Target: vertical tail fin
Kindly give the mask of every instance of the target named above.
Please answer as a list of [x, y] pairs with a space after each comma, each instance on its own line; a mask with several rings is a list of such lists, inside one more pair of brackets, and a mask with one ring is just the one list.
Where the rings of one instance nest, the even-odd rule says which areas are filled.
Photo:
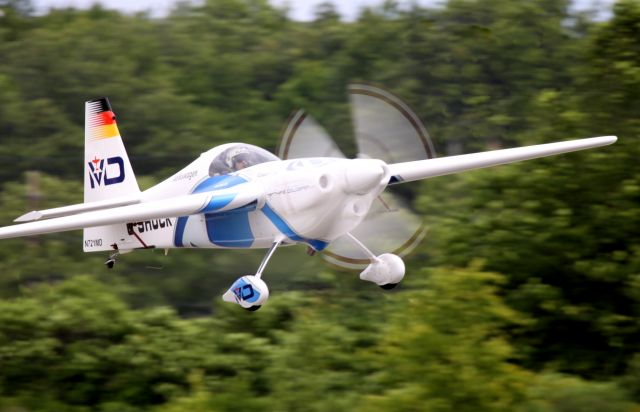
[[85, 154], [84, 203], [110, 199], [123, 196], [132, 196], [140, 192], [139, 188], [117, 126], [115, 115], [107, 98], [96, 99], [85, 103]]
[[[139, 195], [140, 191], [116, 123], [116, 117], [107, 98], [96, 99], [85, 103], [85, 152], [84, 175], [84, 203], [108, 200], [123, 197], [134, 197]], [[125, 224], [88, 228], [84, 229], [84, 252], [132, 248], [126, 243], [129, 238]]]

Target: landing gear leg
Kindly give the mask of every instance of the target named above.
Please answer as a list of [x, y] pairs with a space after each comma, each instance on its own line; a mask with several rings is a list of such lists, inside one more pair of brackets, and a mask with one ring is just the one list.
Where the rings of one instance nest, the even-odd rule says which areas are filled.
[[281, 243], [283, 241], [279, 240], [274, 242], [267, 252], [262, 261], [255, 275], [256, 277], [261, 278], [262, 274], [262, 273], [266, 267], [267, 264], [271, 258], [277, 248]]
[[404, 263], [400, 257], [396, 255], [387, 253], [377, 256], [372, 253], [369, 249], [350, 233], [346, 234], [360, 249], [368, 255], [371, 262], [360, 274], [360, 279], [372, 282], [376, 284], [384, 290], [389, 290], [395, 288], [399, 282], [403, 279], [405, 272], [405, 267]]
[[223, 300], [229, 302], [237, 304], [249, 311], [254, 311], [259, 309], [267, 300], [269, 296], [269, 291], [265, 282], [261, 279], [264, 269], [277, 248], [283, 242], [280, 240], [274, 242], [267, 252], [260, 265], [255, 275], [249, 276], [244, 276], [236, 280], [223, 296]]
[[129, 253], [133, 251], [133, 249], [119, 249], [117, 245], [115, 243], [111, 245], [114, 251], [109, 256], [109, 258], [103, 263], [111, 270], [114, 266], [118, 257], [121, 255]]
[[116, 262], [117, 257], [121, 255], [116, 244], [113, 245], [115, 251], [109, 255], [109, 258], [103, 263], [108, 267], [106, 268], [112, 269], [114, 266]]
[[354, 243], [363, 251], [368, 255], [371, 262], [373, 263], [378, 261], [378, 257], [374, 254], [362, 243], [354, 236], [350, 233], [345, 234], [351, 239], [353, 243]]

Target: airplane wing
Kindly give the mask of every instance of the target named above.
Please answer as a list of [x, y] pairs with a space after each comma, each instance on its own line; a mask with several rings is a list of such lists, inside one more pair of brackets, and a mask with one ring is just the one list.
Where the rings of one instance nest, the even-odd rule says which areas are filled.
[[390, 185], [456, 173], [537, 158], [603, 146], [616, 142], [617, 136], [603, 136], [562, 142], [499, 150], [470, 154], [392, 164], [388, 164], [391, 176]]
[[202, 213], [216, 213], [229, 211], [256, 202], [262, 201], [264, 194], [263, 190], [251, 182], [247, 182], [230, 188], [189, 195], [92, 211], [77, 214], [10, 226], [0, 228], [0, 239], [74, 230], [79, 229], [114, 224], [123, 224], [145, 220], [185, 216]]

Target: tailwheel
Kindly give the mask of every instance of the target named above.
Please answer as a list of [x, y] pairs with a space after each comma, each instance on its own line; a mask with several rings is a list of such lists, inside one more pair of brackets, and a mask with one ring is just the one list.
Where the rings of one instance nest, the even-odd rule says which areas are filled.
[[117, 245], [115, 244], [111, 246], [113, 247], [115, 251], [109, 255], [109, 258], [103, 263], [108, 267], [106, 268], [112, 269], [116, 263], [116, 259], [120, 256], [120, 252]]
[[133, 249], [119, 249], [116, 243], [110, 246], [112, 246], [114, 250], [114, 252], [110, 254], [108, 259], [104, 262], [104, 265], [108, 267], [106, 268], [112, 269], [120, 255], [129, 253], [133, 251]]

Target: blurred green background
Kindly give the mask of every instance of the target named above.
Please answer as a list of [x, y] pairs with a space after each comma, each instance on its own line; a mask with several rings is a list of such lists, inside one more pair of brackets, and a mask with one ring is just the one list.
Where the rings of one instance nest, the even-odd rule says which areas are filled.
[[111, 272], [101, 265], [106, 256], [81, 253], [81, 231], [0, 242], [0, 411], [174, 412], [179, 411], [521, 411], [525, 412], [640, 411], [640, 1], [619, 0], [610, 15], [574, 11], [568, 0], [448, 0], [438, 8], [400, 7], [392, 0], [362, 11], [355, 21], [343, 21], [330, 3], [319, 5], [312, 21], [299, 23], [265, 0], [206, 0], [200, 3], [181, 2], [168, 16], [127, 15], [96, 6], [86, 10], [65, 9], [36, 14], [29, 0], [0, 0], [0, 224], [5, 225], [26, 211], [82, 202], [83, 101], [109, 95], [135, 170], [144, 189], [160, 181], [213, 145], [240, 140], [274, 150], [289, 111], [302, 106], [315, 116], [347, 151], [353, 150], [346, 84], [360, 80], [383, 86], [407, 102], [425, 122], [440, 155], [611, 134], [621, 139], [611, 147], [424, 181], [406, 189], [413, 208], [425, 216], [430, 235], [407, 261], [407, 277], [399, 288], [387, 293], [351, 274], [334, 272], [317, 257], [306, 257], [303, 246], [279, 250], [264, 274], [273, 296], [262, 310], [251, 314], [221, 302], [220, 295], [237, 276], [254, 273], [263, 251], [174, 250], [168, 255], [144, 250], [124, 256]]

